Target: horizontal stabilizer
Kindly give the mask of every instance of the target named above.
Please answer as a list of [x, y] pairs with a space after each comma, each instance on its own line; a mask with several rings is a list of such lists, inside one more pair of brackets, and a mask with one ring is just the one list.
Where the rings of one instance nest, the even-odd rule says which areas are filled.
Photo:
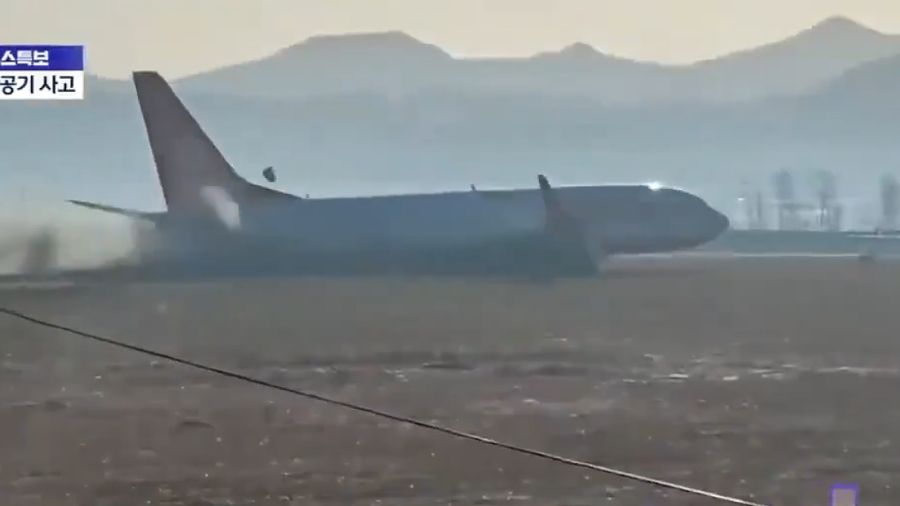
[[164, 213], [147, 212], [127, 209], [107, 205], [77, 200], [67, 200], [71, 203], [83, 207], [137, 219], [143, 219], [153, 221], [157, 221]]

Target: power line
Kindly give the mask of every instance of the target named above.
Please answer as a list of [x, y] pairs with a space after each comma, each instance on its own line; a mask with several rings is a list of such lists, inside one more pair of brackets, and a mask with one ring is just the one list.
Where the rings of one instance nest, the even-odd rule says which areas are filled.
[[463, 439], [575, 467], [586, 469], [664, 488], [676, 490], [732, 504], [747, 506], [765, 506], [762, 504], [749, 501], [633, 473], [565, 457], [539, 450], [523, 447], [455, 429], [403, 416], [306, 391], [280, 385], [232, 371], [204, 364], [128, 343], [105, 337], [34, 317], [15, 310], [0, 307], [0, 312], [30, 323], [109, 345], [177, 363], [196, 369], [333, 405], [411, 425]]

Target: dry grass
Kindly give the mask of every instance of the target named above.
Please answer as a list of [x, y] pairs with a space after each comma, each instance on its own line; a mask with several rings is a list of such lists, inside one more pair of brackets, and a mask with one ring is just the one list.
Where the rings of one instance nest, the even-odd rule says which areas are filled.
[[[900, 469], [895, 443], [899, 436], [900, 346], [895, 315], [900, 293], [900, 264], [828, 259], [643, 259], [615, 261], [603, 278], [546, 283], [468, 279], [303, 279], [184, 284], [101, 285], [54, 291], [0, 291], [0, 302], [63, 322], [221, 364], [232, 364], [268, 377], [580, 457], [737, 494], [755, 492], [780, 504], [826, 504], [829, 482], [861, 481], [867, 505], [898, 503], [898, 491], [887, 487]], [[594, 504], [610, 495], [617, 504], [641, 504], [652, 497], [660, 504], [698, 504], [697, 500], [674, 494], [664, 501], [647, 489], [501, 453], [326, 408], [82, 343], [4, 319], [0, 323], [6, 354], [2, 375], [0, 467], [2, 504], [120, 504], [149, 499], [155, 504], [225, 504], [226, 497], [238, 504], [370, 503], [379, 497], [386, 504], [488, 504], [518, 497], [523, 504]], [[879, 374], [825, 371], [838, 366], [887, 369]], [[419, 369], [426, 362], [449, 365]]]

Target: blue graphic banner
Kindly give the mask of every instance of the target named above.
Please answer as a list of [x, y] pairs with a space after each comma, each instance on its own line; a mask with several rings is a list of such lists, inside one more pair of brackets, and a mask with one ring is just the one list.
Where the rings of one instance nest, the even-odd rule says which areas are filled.
[[84, 47], [80, 45], [0, 45], [0, 72], [7, 71], [84, 71]]
[[857, 500], [858, 500], [859, 487], [855, 484], [835, 484], [831, 490], [831, 506], [858, 506]]

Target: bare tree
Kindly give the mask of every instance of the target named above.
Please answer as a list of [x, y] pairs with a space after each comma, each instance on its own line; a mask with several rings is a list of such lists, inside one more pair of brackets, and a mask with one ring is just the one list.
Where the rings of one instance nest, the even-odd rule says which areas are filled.
[[792, 173], [786, 169], [780, 169], [774, 176], [773, 180], [776, 203], [778, 210], [778, 228], [782, 230], [790, 229], [796, 227], [797, 222], [796, 215], [797, 204], [796, 199], [794, 181]]
[[898, 193], [900, 193], [900, 188], [897, 181], [893, 175], [889, 174], [882, 175], [880, 183], [881, 191], [881, 201], [882, 211], [881, 228], [888, 230], [896, 230], [897, 226], [898, 210], [900, 210], [898, 199]]
[[756, 229], [763, 230], [768, 228], [764, 202], [762, 190], [757, 190], [755, 194], [755, 213], [754, 220]]
[[815, 189], [817, 205], [817, 211], [818, 225], [821, 230], [838, 230], [840, 226], [841, 211], [837, 199], [837, 183], [836, 178], [832, 172], [825, 170], [819, 170], [815, 176]]
[[749, 186], [746, 180], [741, 183], [741, 189], [738, 200], [740, 207], [739, 211], [744, 215], [746, 227], [748, 229], [754, 229], [754, 211], [753, 204], [749, 197]]

